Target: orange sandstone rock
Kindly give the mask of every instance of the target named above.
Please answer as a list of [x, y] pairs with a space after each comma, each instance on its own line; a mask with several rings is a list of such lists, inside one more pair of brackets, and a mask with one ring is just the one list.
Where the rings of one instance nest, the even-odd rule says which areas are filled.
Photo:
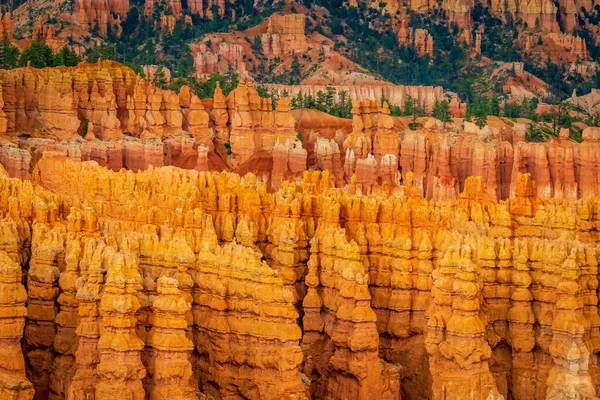
[[105, 291], [100, 303], [100, 309], [103, 329], [98, 342], [98, 350], [100, 361], [97, 366], [98, 382], [95, 389], [95, 399], [105, 400], [123, 397], [134, 399], [144, 399], [145, 395], [141, 380], [146, 374], [146, 370], [142, 364], [140, 351], [144, 348], [144, 342], [137, 336], [135, 331], [136, 323], [135, 313], [140, 307], [140, 302], [136, 294], [140, 287], [141, 278], [137, 269], [137, 260], [129, 253], [115, 253], [108, 262], [109, 266], [107, 274]]
[[193, 342], [184, 335], [188, 325], [185, 319], [185, 315], [191, 308], [191, 304], [184, 299], [178, 288], [178, 281], [173, 278], [164, 277], [158, 278], [158, 295], [154, 300], [152, 305], [153, 311], [153, 327], [148, 336], [148, 343], [154, 350], [149, 364], [148, 373], [152, 380], [152, 386], [150, 390], [150, 399], [163, 399], [169, 397], [192, 400], [196, 398], [195, 393], [195, 386], [192, 382], [192, 368], [189, 357], [194, 347]]
[[5, 252], [0, 252], [0, 363], [0, 398], [24, 400], [34, 399], [34, 388], [25, 375], [25, 362], [20, 342], [23, 334], [26, 312], [25, 303], [27, 299], [27, 293], [21, 282], [22, 274], [20, 265], [10, 259]]
[[[198, 353], [198, 367], [202, 390], [215, 396], [233, 395], [259, 399], [266, 398], [278, 399], [285, 394], [306, 399], [305, 390], [297, 370], [303, 359], [298, 343], [301, 337], [301, 330], [295, 322], [298, 315], [294, 307], [294, 298], [291, 292], [266, 264], [261, 262], [253, 250], [232, 243], [221, 248], [205, 249], [199, 255], [199, 263], [195, 278], [197, 289], [193, 302], [198, 305], [194, 310], [194, 322], [196, 326], [195, 340]], [[254, 284], [244, 290], [243, 279], [247, 279]], [[232, 350], [237, 355], [235, 363], [230, 356]], [[251, 350], [256, 347], [262, 350], [258, 352]], [[218, 291], [224, 295], [215, 297]], [[247, 316], [251, 316], [252, 321], [247, 321]]]

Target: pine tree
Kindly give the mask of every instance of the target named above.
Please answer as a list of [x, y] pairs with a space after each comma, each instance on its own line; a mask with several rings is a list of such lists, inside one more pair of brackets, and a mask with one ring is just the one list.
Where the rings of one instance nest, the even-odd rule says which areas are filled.
[[69, 66], [75, 66], [79, 64], [82, 60], [80, 56], [78, 55], [72, 50], [67, 46], [65, 46], [55, 55], [54, 60], [54, 66], [62, 66], [60, 65]]
[[444, 130], [447, 123], [452, 121], [452, 120], [449, 108], [449, 104], [447, 100], [441, 101], [436, 101], [433, 108], [432, 115], [435, 118], [443, 122], [444, 124]]
[[294, 56], [294, 58], [291, 64], [290, 80], [290, 84], [298, 84], [300, 83], [301, 75], [300, 64], [297, 56]]
[[6, 32], [3, 37], [2, 41], [0, 41], [0, 69], [11, 69], [17, 67], [20, 53], [17, 47], [12, 44]]
[[54, 64], [54, 56], [51, 48], [48, 46], [38, 41], [34, 41], [29, 48], [28, 48], [22, 52], [19, 62], [20, 66], [25, 66], [29, 61], [33, 67], [38, 68], [43, 68], [55, 65]]

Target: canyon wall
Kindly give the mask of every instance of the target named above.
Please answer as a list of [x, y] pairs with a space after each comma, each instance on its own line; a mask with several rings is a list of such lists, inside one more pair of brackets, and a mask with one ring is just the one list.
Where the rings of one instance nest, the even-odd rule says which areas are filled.
[[[231, 170], [243, 175], [251, 171], [274, 192], [286, 181], [296, 181], [307, 168], [332, 171], [337, 188], [355, 183], [359, 193], [367, 194], [384, 183], [392, 188], [406, 182], [408, 172], [412, 173], [413, 184], [429, 199], [457, 199], [469, 176], [482, 176], [488, 193], [496, 200], [507, 199], [514, 190], [519, 173], [530, 173], [537, 182], [537, 197], [575, 199], [597, 197], [600, 190], [596, 172], [600, 162], [596, 156], [600, 135], [598, 128], [585, 128], [581, 144], [570, 141], [566, 131], [546, 143], [529, 143], [525, 141], [526, 124], [490, 117], [488, 126], [481, 128], [460, 119], [445, 124], [432, 118], [417, 118], [415, 130], [410, 129], [410, 118], [391, 117], [387, 103], [368, 99], [353, 101], [352, 121], [334, 119], [321, 124], [319, 115], [292, 114], [290, 98], [279, 98], [274, 107], [271, 99], [261, 97], [253, 84], [243, 82], [226, 96], [217, 85], [213, 99], [200, 100], [186, 85], [178, 93], [159, 89], [136, 75], [132, 70], [113, 62], [100, 62], [71, 68], [37, 69], [29, 67], [8, 71], [0, 71], [0, 132], [6, 135], [0, 144], [0, 162], [12, 177], [29, 178], [45, 149], [60, 150], [71, 159], [83, 161], [92, 160], [115, 171], [124, 168], [134, 171], [166, 165], [199, 170]], [[390, 89], [399, 90], [404, 102], [412, 92], [425, 108], [444, 96], [441, 88], [427, 88], [382, 86], [378, 90]], [[382, 93], [365, 91], [359, 85], [353, 93], [380, 99]], [[451, 112], [462, 109], [453, 99], [448, 106]], [[288, 88], [291, 95], [302, 87]]]
[[[33, 172], [33, 182], [0, 176], [0, 225], [5, 236], [0, 260], [7, 271], [25, 267], [28, 310], [25, 323], [24, 368], [0, 368], [1, 383], [20, 375], [19, 385], [10, 387], [24, 398], [31, 398], [31, 385], [39, 396], [58, 398], [115, 398], [126, 392], [132, 398], [159, 398], [165, 392], [189, 399], [196, 392], [220, 398], [278, 399], [282, 393], [294, 393], [296, 398], [363, 399], [374, 398], [440, 399], [563, 398], [566, 392], [592, 399], [600, 381], [597, 363], [598, 339], [597, 278], [598, 200], [539, 199], [531, 176], [520, 174], [511, 200], [494, 202], [479, 178], [468, 178], [457, 201], [426, 201], [410, 183], [392, 190], [385, 185], [373, 190], [377, 195], [361, 196], [335, 188], [329, 172], [305, 172], [302, 183], [286, 183], [273, 194], [252, 175], [192, 171], [170, 167], [114, 172], [90, 162], [72, 161], [59, 152], [46, 151]], [[22, 291], [9, 306], [18, 308], [26, 299], [17, 273], [3, 283]], [[6, 340], [14, 342], [22, 332], [16, 328]], [[22, 347], [14, 347], [18, 359]]]

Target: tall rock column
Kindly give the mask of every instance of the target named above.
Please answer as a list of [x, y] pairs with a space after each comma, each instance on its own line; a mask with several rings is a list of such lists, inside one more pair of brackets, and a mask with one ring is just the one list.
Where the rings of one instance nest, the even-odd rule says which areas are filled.
[[190, 356], [195, 344], [185, 336], [188, 325], [185, 315], [191, 308], [191, 304], [185, 300], [178, 288], [178, 283], [176, 279], [163, 276], [158, 279], [157, 288], [158, 294], [155, 298], [152, 305], [153, 314], [151, 318], [153, 326], [148, 337], [148, 345], [152, 347], [148, 370], [152, 380], [149, 396], [150, 400], [158, 400], [172, 398], [180, 400], [196, 400], [195, 389], [192, 378], [192, 366], [190, 362]]
[[550, 371], [547, 382], [546, 400], [574, 399], [583, 400], [597, 399], [595, 389], [588, 370], [590, 353], [583, 339], [586, 325], [590, 323], [583, 318], [583, 302], [579, 294], [579, 280], [581, 276], [581, 265], [576, 258], [577, 248], [572, 248], [569, 256], [561, 266], [561, 280], [558, 285], [559, 297], [555, 307], [556, 315], [552, 324], [552, 341], [550, 347], [550, 352], [555, 364]]
[[76, 297], [79, 301], [78, 310], [79, 322], [75, 333], [78, 337], [78, 346], [75, 359], [76, 363], [76, 373], [72, 380], [67, 393], [67, 400], [86, 400], [94, 397], [97, 380], [97, 366], [100, 361], [98, 350], [98, 343], [102, 329], [102, 318], [100, 314], [100, 301], [103, 294], [106, 269], [104, 263], [104, 250], [108, 248], [102, 243], [98, 243], [90, 238], [84, 245], [83, 255], [79, 265], [82, 277], [82, 284], [77, 291]]
[[347, 241], [344, 230], [337, 228], [325, 228], [321, 226], [311, 242], [311, 257], [308, 264], [309, 271], [306, 280], [309, 290], [303, 302], [305, 309], [304, 325], [306, 332], [302, 342], [302, 347], [306, 357], [305, 372], [313, 381], [311, 392], [313, 396], [328, 399], [399, 399], [400, 370], [397, 366], [385, 362], [378, 356], [379, 340], [376, 324], [376, 316], [370, 304], [371, 297], [368, 288], [369, 276], [360, 260], [360, 252], [357, 243]]
[[78, 266], [81, 250], [80, 242], [76, 239], [71, 241], [67, 242], [66, 260], [66, 270], [60, 274], [59, 283], [60, 293], [58, 297], [59, 311], [55, 319], [56, 329], [53, 346], [56, 355], [52, 365], [50, 379], [50, 387], [52, 398], [60, 399], [64, 399], [66, 395], [68, 385], [75, 373], [75, 355], [78, 343], [78, 338], [75, 332], [78, 322], [78, 301], [76, 297], [77, 292]]
[[491, 350], [485, 339], [485, 326], [479, 315], [481, 304], [482, 286], [481, 269], [474, 260], [474, 240], [464, 244], [459, 236], [454, 246], [449, 248], [438, 270], [434, 270], [434, 303], [440, 308], [434, 308], [429, 323], [429, 332], [426, 340], [427, 350], [430, 355], [430, 366], [433, 379], [432, 400], [457, 400], [462, 399], [499, 400], [504, 398], [498, 392], [494, 378], [489, 369], [488, 361], [491, 356]]
[[141, 287], [141, 277], [137, 269], [137, 262], [131, 254], [116, 253], [109, 261], [105, 292], [102, 298], [100, 307], [103, 323], [103, 330], [98, 343], [98, 350], [100, 354], [100, 362], [97, 368], [99, 379], [96, 389], [95, 400], [112, 400], [116, 399], [145, 400], [145, 394], [142, 381], [146, 374], [141, 358], [141, 352], [144, 347], [144, 343], [136, 334], [136, 321], [135, 313], [141, 306], [136, 294]]
[[50, 370], [54, 356], [52, 350], [55, 334], [55, 320], [58, 310], [56, 303], [56, 299], [59, 293], [58, 279], [60, 274], [57, 258], [63, 247], [61, 232], [57, 230], [50, 230], [46, 224], [38, 224], [34, 227], [32, 243], [32, 255], [27, 282], [28, 296], [27, 323], [25, 331], [26, 347], [26, 356], [28, 363], [30, 378], [36, 390], [36, 399], [45, 399], [49, 394]]
[[25, 363], [20, 343], [23, 333], [26, 313], [25, 302], [27, 298], [27, 294], [22, 284], [22, 274], [20, 265], [11, 260], [3, 250], [0, 254], [0, 399], [31, 400], [34, 396], [34, 389], [32, 385], [27, 379], [25, 373]]
[[198, 353], [197, 365], [203, 392], [217, 398], [278, 399], [285, 398], [306, 399], [305, 389], [298, 370], [302, 360], [302, 353], [298, 344], [302, 334], [296, 322], [298, 314], [294, 307], [294, 297], [291, 291], [266, 263], [262, 262], [260, 253], [232, 242], [222, 247], [216, 247], [214, 253], [206, 247], [198, 255], [198, 267], [195, 274], [196, 286], [194, 296], [195, 341]]
[[5, 135], [8, 129], [8, 122], [6, 114], [3, 110], [4, 104], [4, 102], [2, 94], [2, 87], [0, 84], [0, 134]]
[[523, 400], [535, 398], [535, 386], [529, 384], [535, 373], [535, 366], [533, 350], [535, 346], [534, 324], [535, 319], [532, 307], [533, 297], [530, 288], [532, 280], [528, 260], [528, 240], [516, 239], [513, 243], [512, 258], [513, 269], [511, 277], [514, 288], [511, 298], [511, 307], [508, 314], [509, 328], [509, 335], [512, 352], [512, 394], [516, 400]]
[[214, 92], [213, 107], [211, 112], [211, 116], [214, 122], [215, 136], [215, 140], [218, 150], [222, 150], [225, 145], [229, 146], [226, 150], [230, 151], [230, 133], [228, 123], [230, 121], [230, 117], [227, 111], [227, 100], [223, 93], [218, 82]]

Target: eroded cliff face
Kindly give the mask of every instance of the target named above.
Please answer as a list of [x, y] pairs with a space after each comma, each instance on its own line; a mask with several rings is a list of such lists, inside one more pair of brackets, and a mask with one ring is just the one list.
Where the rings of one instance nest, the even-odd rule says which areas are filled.
[[[86, 129], [100, 139], [116, 140], [122, 137], [123, 132], [130, 132], [137, 136], [146, 131], [159, 134], [169, 132], [173, 133], [182, 128], [183, 120], [178, 95], [173, 92], [160, 90], [136, 75], [132, 70], [117, 63], [100, 61], [96, 64], [81, 64], [77, 67], [36, 69], [30, 67], [0, 72], [2, 83], [3, 110], [6, 115], [7, 125], [6, 134], [16, 136], [25, 133], [32, 136], [60, 139], [71, 139]], [[92, 124], [85, 128], [81, 126], [84, 122]]]
[[[546, 143], [529, 143], [525, 141], [526, 125], [492, 117], [484, 129], [458, 119], [446, 125], [432, 118], [420, 118], [418, 130], [409, 129], [409, 118], [390, 117], [388, 103], [369, 99], [353, 102], [352, 121], [301, 112], [291, 112], [290, 98], [280, 98], [274, 109], [270, 99], [261, 98], [252, 83], [243, 82], [226, 97], [218, 86], [214, 98], [201, 100], [185, 85], [179, 93], [158, 89], [135, 75], [131, 70], [110, 61], [70, 68], [44, 69], [25, 68], [1, 73], [4, 77], [0, 99], [0, 130], [7, 135], [0, 145], [0, 162], [11, 176], [27, 179], [46, 150], [60, 151], [73, 160], [94, 161], [114, 171], [124, 168], [135, 171], [168, 165], [201, 171], [230, 170], [243, 175], [251, 171], [272, 191], [279, 190], [284, 182], [298, 180], [306, 169], [328, 170], [333, 174], [336, 187], [343, 188], [354, 184], [358, 193], [368, 194], [384, 184], [391, 188], [406, 184], [409, 171], [414, 185], [427, 199], [457, 199], [469, 176], [483, 176], [486, 190], [494, 200], [507, 199], [514, 191], [519, 173], [530, 173], [537, 182], [537, 195], [544, 199], [553, 198], [578, 199], [598, 196], [600, 189], [595, 174], [600, 162], [596, 156], [599, 137], [598, 128], [589, 127], [584, 130], [582, 144], [569, 141], [566, 132]], [[426, 107], [431, 98], [414, 97]], [[451, 109], [460, 113], [460, 104], [451, 103]]]
[[90, 29], [97, 28], [100, 36], [105, 37], [109, 29], [114, 26], [120, 26], [121, 20], [125, 18], [130, 7], [130, 0], [93, 0], [89, 1], [81, 0], [75, 0], [73, 8], [73, 15], [76, 22], [81, 25], [86, 26]]
[[[556, 399], [572, 396], [592, 399], [599, 388], [598, 347], [598, 197], [579, 200], [538, 198], [536, 186], [528, 174], [518, 174], [512, 198], [497, 203], [486, 191], [483, 178], [469, 177], [457, 200], [429, 201], [422, 198], [408, 173], [406, 186], [373, 188], [376, 195], [357, 195], [354, 183], [346, 190], [336, 189], [329, 172], [305, 172], [302, 182], [286, 183], [274, 194], [253, 175], [193, 171], [170, 167], [114, 172], [91, 162], [73, 161], [59, 152], [45, 151], [30, 181], [0, 176], [0, 224], [3, 237], [0, 258], [7, 293], [17, 293], [3, 302], [11, 322], [3, 348], [25, 364], [0, 365], [0, 382], [15, 382], [0, 387], [20, 399], [41, 398], [115, 398], [127, 392], [129, 398], [164, 398], [164, 393], [190, 399], [200, 393], [218, 398], [279, 399], [292, 392], [296, 398], [360, 399], [380, 398], [487, 399], [515, 398]], [[21, 284], [21, 268], [26, 275], [25, 288]], [[18, 344], [24, 331], [24, 347]]]

